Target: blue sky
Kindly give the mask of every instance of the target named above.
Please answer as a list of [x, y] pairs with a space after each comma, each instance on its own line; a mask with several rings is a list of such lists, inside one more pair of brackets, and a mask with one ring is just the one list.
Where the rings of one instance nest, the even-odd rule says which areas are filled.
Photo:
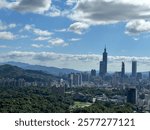
[[135, 0], [132, 1], [126, 0], [62, 0], [14, 0], [1, 0], [0, 5], [0, 62], [15, 61], [49, 66], [53, 66], [63, 68], [71, 68], [81, 70], [87, 70], [94, 69], [98, 70], [99, 66], [99, 62], [101, 59], [101, 55], [106, 44], [109, 57], [109, 62], [108, 71], [120, 71], [121, 62], [124, 61], [126, 65], [126, 71], [131, 72], [131, 61], [134, 59], [138, 61], [138, 71], [150, 71], [150, 50], [149, 52], [150, 45], [149, 40], [150, 42], [150, 0], [137, 1]]

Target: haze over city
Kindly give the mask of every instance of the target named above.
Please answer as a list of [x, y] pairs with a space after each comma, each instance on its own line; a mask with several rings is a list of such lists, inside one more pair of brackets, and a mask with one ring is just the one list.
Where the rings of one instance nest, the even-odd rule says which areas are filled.
[[108, 72], [120, 71], [122, 60], [126, 65], [126, 72], [131, 72], [131, 65], [133, 59], [137, 61], [137, 67], [138, 71], [150, 71], [150, 55], [149, 51], [150, 45], [149, 43], [150, 39], [150, 23], [149, 19], [150, 13], [150, 0], [144, 0], [140, 1], [132, 0], [133, 1], [125, 0], [63, 0], [43, 0], [39, 1], [35, 0], [1, 0], [0, 3], [0, 62], [14, 61], [27, 63], [48, 66], [53, 66], [63, 68], [70, 68], [85, 71], [93, 69], [99, 70], [99, 62], [101, 62], [103, 50], [106, 44], [108, 55]]

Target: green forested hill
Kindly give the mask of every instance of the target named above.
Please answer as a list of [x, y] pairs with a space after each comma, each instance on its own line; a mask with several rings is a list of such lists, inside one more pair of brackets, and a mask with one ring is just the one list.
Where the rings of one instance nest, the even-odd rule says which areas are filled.
[[55, 95], [50, 91], [50, 87], [34, 87], [30, 86], [32, 87], [15, 87], [11, 88], [7, 87], [0, 87], [0, 113], [56, 113], [61, 112], [59, 113], [69, 112], [69, 106], [73, 104], [73, 100], [72, 102], [71, 98], [62, 96]]
[[25, 70], [16, 66], [7, 65], [7, 64], [5, 65], [1, 65], [0, 68], [0, 78], [13, 78], [17, 79], [22, 78], [26, 80], [27, 81], [48, 81], [57, 80], [58, 78], [58, 77], [48, 74], [45, 73], [41, 71], [27, 70]]

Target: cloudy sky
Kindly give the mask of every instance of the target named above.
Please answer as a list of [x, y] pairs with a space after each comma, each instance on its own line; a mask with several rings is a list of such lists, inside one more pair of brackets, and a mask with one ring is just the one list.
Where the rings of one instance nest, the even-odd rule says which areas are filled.
[[0, 0], [0, 62], [13, 61], [25, 62], [26, 63], [43, 65], [48, 66], [53, 66], [63, 68], [71, 68], [81, 70], [89, 70], [94, 69], [98, 70], [99, 66], [99, 62], [101, 59], [101, 55], [106, 44], [109, 57], [108, 71], [120, 71], [121, 62], [124, 61], [126, 65], [126, 71], [131, 72], [131, 62], [133, 59], [138, 61], [138, 71], [150, 71], [150, 0], [78, 0]]

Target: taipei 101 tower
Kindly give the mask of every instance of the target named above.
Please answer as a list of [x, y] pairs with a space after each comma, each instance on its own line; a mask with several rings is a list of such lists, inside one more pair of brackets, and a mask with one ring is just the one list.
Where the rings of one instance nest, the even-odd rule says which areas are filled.
[[104, 76], [107, 72], [107, 55], [108, 55], [106, 51], [106, 46], [104, 49], [102, 61], [100, 61], [100, 67], [99, 74], [100, 76]]

